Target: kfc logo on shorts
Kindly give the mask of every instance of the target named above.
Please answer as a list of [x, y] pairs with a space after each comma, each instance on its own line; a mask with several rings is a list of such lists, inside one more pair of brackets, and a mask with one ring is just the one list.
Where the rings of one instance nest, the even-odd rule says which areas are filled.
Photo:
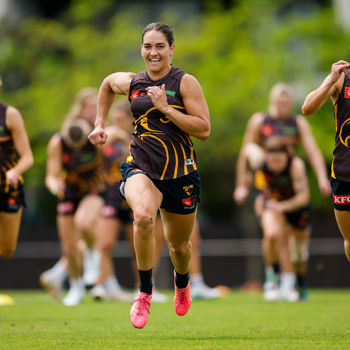
[[10, 208], [14, 208], [17, 207], [18, 204], [18, 200], [14, 198], [10, 197], [9, 199], [8, 197], [8, 205]]
[[345, 87], [345, 91], [344, 96], [346, 98], [350, 98], [350, 87]]
[[194, 206], [196, 201], [195, 197], [190, 197], [192, 198], [188, 198], [182, 199], [182, 202], [184, 206], [184, 209], [192, 209]]
[[333, 200], [334, 204], [339, 205], [350, 205], [350, 195], [337, 195], [333, 194]]

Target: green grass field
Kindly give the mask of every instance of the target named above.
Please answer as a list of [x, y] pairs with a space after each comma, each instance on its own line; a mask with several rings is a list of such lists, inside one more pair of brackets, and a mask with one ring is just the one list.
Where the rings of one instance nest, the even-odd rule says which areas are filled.
[[129, 319], [129, 305], [125, 303], [102, 302], [98, 304], [88, 297], [81, 305], [69, 308], [53, 301], [42, 291], [5, 291], [17, 301], [14, 306], [0, 306], [0, 349], [8, 350], [31, 349], [137, 349], [144, 350], [153, 349], [316, 349], [350, 349], [350, 290], [310, 290], [310, 302], [291, 304], [279, 302], [269, 304], [263, 301], [261, 294], [248, 294], [232, 291], [227, 297], [214, 301], [194, 301], [188, 315], [181, 317], [176, 315], [170, 302], [165, 304], [152, 304], [148, 323], [144, 329], [133, 329]]

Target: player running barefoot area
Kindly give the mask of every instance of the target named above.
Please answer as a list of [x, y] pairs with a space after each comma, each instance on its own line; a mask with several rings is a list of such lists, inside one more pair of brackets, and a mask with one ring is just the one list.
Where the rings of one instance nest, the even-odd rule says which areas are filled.
[[174, 307], [177, 315], [186, 315], [191, 304], [191, 296], [189, 280], [189, 265], [191, 257], [190, 237], [195, 219], [200, 191], [200, 182], [197, 159], [190, 136], [204, 140], [210, 135], [210, 122], [209, 111], [199, 83], [194, 77], [171, 65], [172, 57], [175, 49], [173, 33], [169, 26], [163, 23], [152, 23], [145, 28], [142, 35], [141, 52], [147, 69], [137, 74], [121, 72], [112, 74], [103, 81], [99, 92], [97, 117], [94, 130], [89, 137], [91, 142], [97, 145], [105, 143], [107, 137], [104, 127], [108, 111], [116, 94], [128, 95], [131, 105], [135, 127], [127, 161], [121, 164], [122, 175], [121, 190], [134, 213], [134, 244], [140, 280], [140, 290], [133, 304], [130, 314], [132, 324], [138, 328], [144, 327], [147, 322], [152, 296], [152, 269], [154, 264], [155, 246], [154, 233], [157, 210], [160, 208], [164, 229], [164, 234], [175, 270], [175, 288]]
[[350, 154], [349, 149], [350, 121], [350, 71], [346, 69], [350, 67], [350, 63], [342, 60], [332, 64], [331, 72], [317, 89], [308, 94], [304, 102], [302, 110], [305, 115], [310, 115], [318, 111], [326, 102], [330, 97], [333, 103], [334, 113], [336, 128], [335, 144], [331, 169], [331, 176], [332, 198], [336, 220], [344, 239], [344, 247], [346, 256], [350, 263]]

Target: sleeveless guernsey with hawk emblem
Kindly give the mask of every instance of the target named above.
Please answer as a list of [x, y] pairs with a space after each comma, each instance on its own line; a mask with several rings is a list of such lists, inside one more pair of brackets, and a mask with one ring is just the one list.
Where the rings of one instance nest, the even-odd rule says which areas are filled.
[[156, 86], [160, 87], [164, 84], [169, 105], [183, 113], [186, 113], [180, 93], [180, 81], [186, 72], [172, 66], [168, 74], [164, 77], [156, 81], [151, 80], [146, 71], [140, 72], [132, 79], [129, 94], [129, 99], [131, 103], [131, 110], [135, 119], [133, 123], [135, 128], [132, 137], [132, 142], [130, 146], [130, 153], [127, 162], [135, 165], [144, 171], [152, 178], [162, 180], [166, 180], [175, 179], [191, 173], [197, 169], [197, 159], [190, 136], [179, 128], [173, 123], [153, 105], [151, 98], [147, 95], [146, 88], [152, 86]]
[[[8, 193], [10, 189], [8, 184], [6, 184], [6, 172], [11, 169], [15, 167], [18, 161], [18, 155], [16, 151], [10, 131], [6, 128], [6, 111], [9, 106], [0, 102], [0, 191], [3, 192]], [[23, 183], [23, 177], [20, 178], [20, 183]]]
[[350, 182], [350, 165], [349, 167], [350, 152], [349, 148], [350, 142], [350, 71], [346, 70], [344, 82], [340, 95], [334, 106], [334, 113], [336, 130], [335, 143], [335, 147], [333, 153], [333, 157], [331, 175], [334, 179]]
[[297, 145], [299, 143], [300, 135], [296, 119], [296, 118], [293, 114], [285, 119], [278, 119], [274, 118], [267, 114], [264, 119], [260, 134], [261, 134], [261, 138], [264, 143], [269, 137], [277, 135], [283, 137], [287, 146], [294, 152]]

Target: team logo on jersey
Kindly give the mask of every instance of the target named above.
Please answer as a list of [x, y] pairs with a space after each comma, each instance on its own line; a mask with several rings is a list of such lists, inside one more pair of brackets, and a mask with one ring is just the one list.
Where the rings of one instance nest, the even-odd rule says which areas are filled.
[[348, 143], [348, 141], [350, 137], [350, 118], [349, 118], [345, 120], [341, 126], [339, 134], [339, 136], [341, 143], [347, 147], [349, 146]]
[[266, 124], [262, 127], [261, 131], [264, 136], [270, 136], [275, 132], [275, 128], [271, 125], [270, 124]]
[[68, 153], [63, 153], [62, 156], [62, 162], [65, 164], [70, 163], [73, 159], [73, 157]]
[[334, 204], [341, 205], [349, 205], [350, 203], [350, 195], [337, 195], [333, 194], [333, 200]]
[[185, 159], [185, 164], [186, 166], [191, 165], [193, 165], [195, 163], [194, 158], [188, 158], [190, 159]]
[[191, 185], [187, 186], [183, 186], [183, 188], [186, 194], [189, 196], [192, 194], [194, 186], [192, 183]]
[[350, 98], [350, 87], [345, 87], [345, 91], [344, 96], [346, 98]]
[[142, 96], [146, 96], [146, 91], [139, 90], [135, 90], [131, 92], [130, 99], [132, 100], [138, 97], [139, 96], [144, 97]]

